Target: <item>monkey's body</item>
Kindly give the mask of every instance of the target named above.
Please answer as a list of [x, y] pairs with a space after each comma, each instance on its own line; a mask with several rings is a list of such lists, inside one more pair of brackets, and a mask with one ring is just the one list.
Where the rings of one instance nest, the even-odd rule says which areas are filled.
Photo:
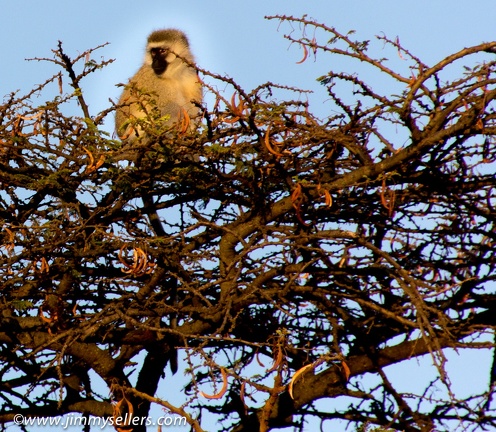
[[[144, 64], [131, 79], [121, 95], [116, 115], [116, 129], [119, 136], [127, 142], [131, 142], [142, 135], [141, 127], [133, 125], [133, 120], [144, 118], [155, 108], [159, 110], [161, 116], [168, 116], [170, 125], [181, 121], [187, 116], [193, 125], [195, 119], [198, 115], [198, 105], [202, 100], [202, 90], [198, 75], [192, 66], [184, 61], [191, 63], [195, 60], [189, 48], [189, 44], [185, 35], [181, 31], [173, 29], [154, 31], [148, 38]], [[146, 97], [140, 96], [140, 92], [151, 95]]]

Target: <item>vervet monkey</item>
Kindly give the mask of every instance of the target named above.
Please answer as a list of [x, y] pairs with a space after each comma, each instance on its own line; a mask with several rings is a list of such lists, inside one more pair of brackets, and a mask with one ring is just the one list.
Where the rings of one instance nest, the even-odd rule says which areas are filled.
[[[130, 80], [119, 100], [119, 107], [116, 112], [116, 131], [123, 141], [131, 143], [144, 134], [138, 125], [133, 125], [134, 120], [144, 118], [156, 107], [159, 111], [161, 116], [169, 116], [168, 123], [172, 126], [177, 123], [179, 128], [189, 124], [189, 128], [194, 129], [195, 121], [199, 114], [198, 104], [202, 102], [202, 88], [196, 71], [191, 65], [194, 61], [186, 35], [182, 31], [175, 29], [165, 29], [152, 32], [148, 37], [144, 62], [142, 66]], [[139, 94], [147, 93], [151, 95], [144, 97]]]

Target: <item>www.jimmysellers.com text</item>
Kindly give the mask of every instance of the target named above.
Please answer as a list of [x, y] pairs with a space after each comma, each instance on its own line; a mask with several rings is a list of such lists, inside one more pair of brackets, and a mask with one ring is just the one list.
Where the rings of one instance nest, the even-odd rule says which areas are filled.
[[129, 427], [141, 425], [150, 426], [162, 426], [166, 427], [175, 426], [187, 426], [186, 417], [174, 416], [162, 416], [155, 419], [150, 417], [137, 417], [128, 415], [115, 417], [95, 417], [91, 416], [87, 417], [79, 415], [68, 414], [62, 417], [26, 417], [21, 414], [16, 414], [13, 419], [15, 424], [21, 426], [36, 426], [59, 427], [65, 430], [72, 427], [83, 426], [95, 426], [103, 429], [108, 426]]

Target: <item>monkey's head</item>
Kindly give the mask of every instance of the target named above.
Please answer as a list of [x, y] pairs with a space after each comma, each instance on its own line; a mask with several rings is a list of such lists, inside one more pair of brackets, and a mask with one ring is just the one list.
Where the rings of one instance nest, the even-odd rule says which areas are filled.
[[189, 48], [189, 42], [185, 34], [179, 30], [175, 29], [156, 30], [149, 36], [146, 50], [145, 61], [153, 70], [157, 76], [163, 76], [167, 71], [167, 76], [176, 70], [186, 66], [183, 60], [177, 56], [179, 56], [189, 61], [193, 61], [193, 57]]

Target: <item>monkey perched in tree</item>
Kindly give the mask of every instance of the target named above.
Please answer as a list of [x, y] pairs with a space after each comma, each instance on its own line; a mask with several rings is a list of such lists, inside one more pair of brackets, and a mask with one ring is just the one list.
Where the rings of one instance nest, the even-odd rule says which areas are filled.
[[140, 69], [131, 79], [121, 95], [116, 115], [116, 131], [120, 138], [127, 143], [131, 143], [143, 135], [142, 128], [136, 124], [136, 119], [146, 118], [154, 109], [158, 109], [160, 117], [169, 117], [167, 124], [179, 123], [178, 128], [185, 127], [194, 128], [194, 121], [199, 115], [198, 105], [202, 100], [202, 88], [196, 71], [191, 65], [194, 59], [189, 46], [189, 41], [184, 33], [176, 29], [165, 29], [152, 32], [148, 38], [144, 62]]

